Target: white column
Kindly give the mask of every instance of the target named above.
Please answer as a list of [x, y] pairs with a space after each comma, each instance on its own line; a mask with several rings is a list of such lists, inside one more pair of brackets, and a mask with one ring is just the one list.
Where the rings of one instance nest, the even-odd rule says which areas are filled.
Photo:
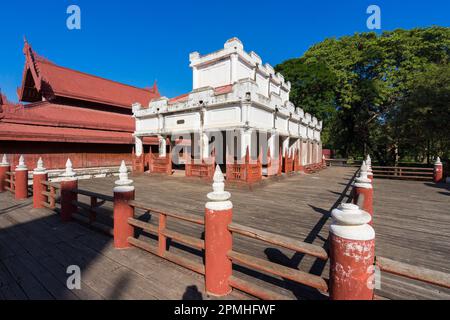
[[143, 151], [143, 138], [139, 136], [135, 136], [135, 155], [138, 157], [142, 155]]
[[270, 151], [271, 159], [277, 159], [279, 156], [279, 137], [276, 131], [274, 129], [271, 133], [270, 131], [270, 135], [268, 139], [268, 147]]
[[252, 154], [252, 142], [251, 144], [252, 136], [252, 130], [248, 130], [242, 130], [240, 134], [241, 134], [240, 145], [242, 146], [240, 147], [241, 153], [240, 157], [243, 158], [246, 154], [247, 150], [247, 146], [248, 147], [250, 155]]
[[282, 149], [282, 154], [286, 156], [288, 156], [289, 148], [289, 137], [285, 137], [283, 138]]
[[201, 149], [201, 158], [204, 159], [208, 158], [210, 157], [209, 142], [209, 138], [207, 134], [203, 132], [203, 133], [200, 134], [200, 139], [201, 139], [200, 143]]

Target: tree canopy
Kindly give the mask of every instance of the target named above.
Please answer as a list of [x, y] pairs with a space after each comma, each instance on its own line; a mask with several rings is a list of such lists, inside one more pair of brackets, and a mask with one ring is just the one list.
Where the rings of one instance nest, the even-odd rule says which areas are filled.
[[324, 146], [338, 151], [341, 156], [361, 156], [369, 151], [380, 163], [391, 163], [401, 160], [430, 161], [432, 157], [438, 155], [445, 159], [449, 159], [450, 133], [450, 28], [440, 27], [430, 27], [402, 30], [386, 31], [379, 35], [373, 32], [355, 34], [338, 38], [329, 38], [309, 48], [302, 57], [288, 60], [276, 66], [276, 70], [283, 74], [292, 84], [290, 99], [294, 104], [315, 115], [324, 121], [323, 141]]

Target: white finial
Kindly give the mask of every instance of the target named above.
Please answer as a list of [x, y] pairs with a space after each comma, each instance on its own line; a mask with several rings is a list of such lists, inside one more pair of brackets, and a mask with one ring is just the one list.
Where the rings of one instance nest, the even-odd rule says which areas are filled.
[[33, 170], [36, 172], [42, 172], [46, 170], [44, 167], [44, 165], [43, 161], [41, 157], [40, 156], [37, 162], [37, 167]]
[[371, 158], [369, 154], [368, 154], [366, 158], [366, 161], [365, 161], [368, 168], [367, 171], [371, 172], [372, 168], [371, 170]]
[[24, 156], [22, 155], [20, 155], [19, 159], [19, 163], [16, 167], [16, 170], [26, 170], [27, 168], [25, 164]]
[[434, 165], [435, 164], [441, 164], [442, 163], [439, 156], [436, 158]]
[[213, 192], [209, 192], [207, 196], [209, 200], [217, 202], [220, 201], [224, 201], [228, 200], [231, 196], [230, 192], [224, 191], [224, 177], [219, 165], [216, 165], [215, 174], [214, 172], [213, 181]]
[[332, 214], [333, 222], [330, 227], [330, 231], [335, 235], [346, 239], [357, 240], [371, 240], [375, 238], [375, 233], [372, 227], [367, 224], [371, 221], [371, 217], [369, 213], [359, 209], [357, 205], [349, 203], [341, 203], [338, 208], [332, 210]]
[[127, 168], [124, 160], [122, 160], [119, 170], [119, 180], [116, 180], [115, 183], [116, 185], [121, 186], [127, 186], [132, 184], [133, 182], [133, 180], [128, 179], [128, 170]]
[[62, 175], [62, 176], [67, 177], [73, 177], [75, 176], [75, 172], [74, 172], [72, 167], [72, 163], [69, 157], [66, 162], [66, 167], [65, 171]]
[[1, 166], [8, 166], [9, 164], [7, 160], [6, 154], [3, 154], [2, 161], [0, 163]]

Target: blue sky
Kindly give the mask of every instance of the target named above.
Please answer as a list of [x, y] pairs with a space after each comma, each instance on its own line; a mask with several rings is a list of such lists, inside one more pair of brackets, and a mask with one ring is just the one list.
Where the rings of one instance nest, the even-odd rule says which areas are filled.
[[[28, 39], [34, 50], [57, 64], [139, 87], [151, 86], [156, 79], [162, 95], [170, 97], [190, 91], [192, 84], [188, 55], [193, 51], [198, 51], [202, 54], [220, 49], [228, 38], [236, 36], [242, 40], [245, 50], [257, 52], [265, 62], [275, 65], [287, 59], [300, 56], [312, 45], [328, 37], [336, 37], [366, 31], [366, 8], [373, 3], [381, 8], [381, 30], [437, 25], [450, 27], [450, 0], [380, 1], [351, 0], [341, 1], [263, 1], [212, 1], [172, 1], [130, 0], [124, 1], [60, 0], [23, 1], [4, 1], [1, 6], [0, 31], [0, 89], [13, 101], [17, 101], [16, 88], [20, 85], [24, 60], [22, 52], [24, 34]], [[66, 26], [66, 9], [71, 3], [81, 7], [81, 30], [68, 30]]]

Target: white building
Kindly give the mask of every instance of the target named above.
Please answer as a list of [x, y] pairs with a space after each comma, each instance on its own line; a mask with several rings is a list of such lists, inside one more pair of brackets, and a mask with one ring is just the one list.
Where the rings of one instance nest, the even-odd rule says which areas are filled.
[[[267, 63], [263, 64], [261, 58], [252, 51], [248, 53], [239, 39], [233, 38], [226, 42], [223, 49], [204, 55], [194, 52], [190, 54], [190, 66], [193, 71], [193, 90], [189, 93], [171, 99], [164, 97], [151, 101], [147, 107], [137, 103], [133, 104], [133, 114], [136, 120], [135, 143], [136, 157], [143, 154], [142, 136], [158, 136], [160, 140], [159, 156], [166, 156], [166, 138], [171, 138], [172, 147], [176, 139], [188, 137], [191, 142], [193, 152], [204, 158], [210, 157], [212, 147], [238, 159], [243, 158], [248, 147], [254, 159], [258, 154], [266, 154], [269, 147], [271, 157], [277, 158], [281, 146], [284, 156], [298, 152], [301, 166], [320, 163], [322, 158], [320, 137], [322, 122], [289, 101], [289, 96], [291, 85], [281, 74], [275, 72], [272, 66]], [[211, 139], [212, 135], [221, 137], [221, 139]], [[219, 164], [224, 157], [216, 160]]]

